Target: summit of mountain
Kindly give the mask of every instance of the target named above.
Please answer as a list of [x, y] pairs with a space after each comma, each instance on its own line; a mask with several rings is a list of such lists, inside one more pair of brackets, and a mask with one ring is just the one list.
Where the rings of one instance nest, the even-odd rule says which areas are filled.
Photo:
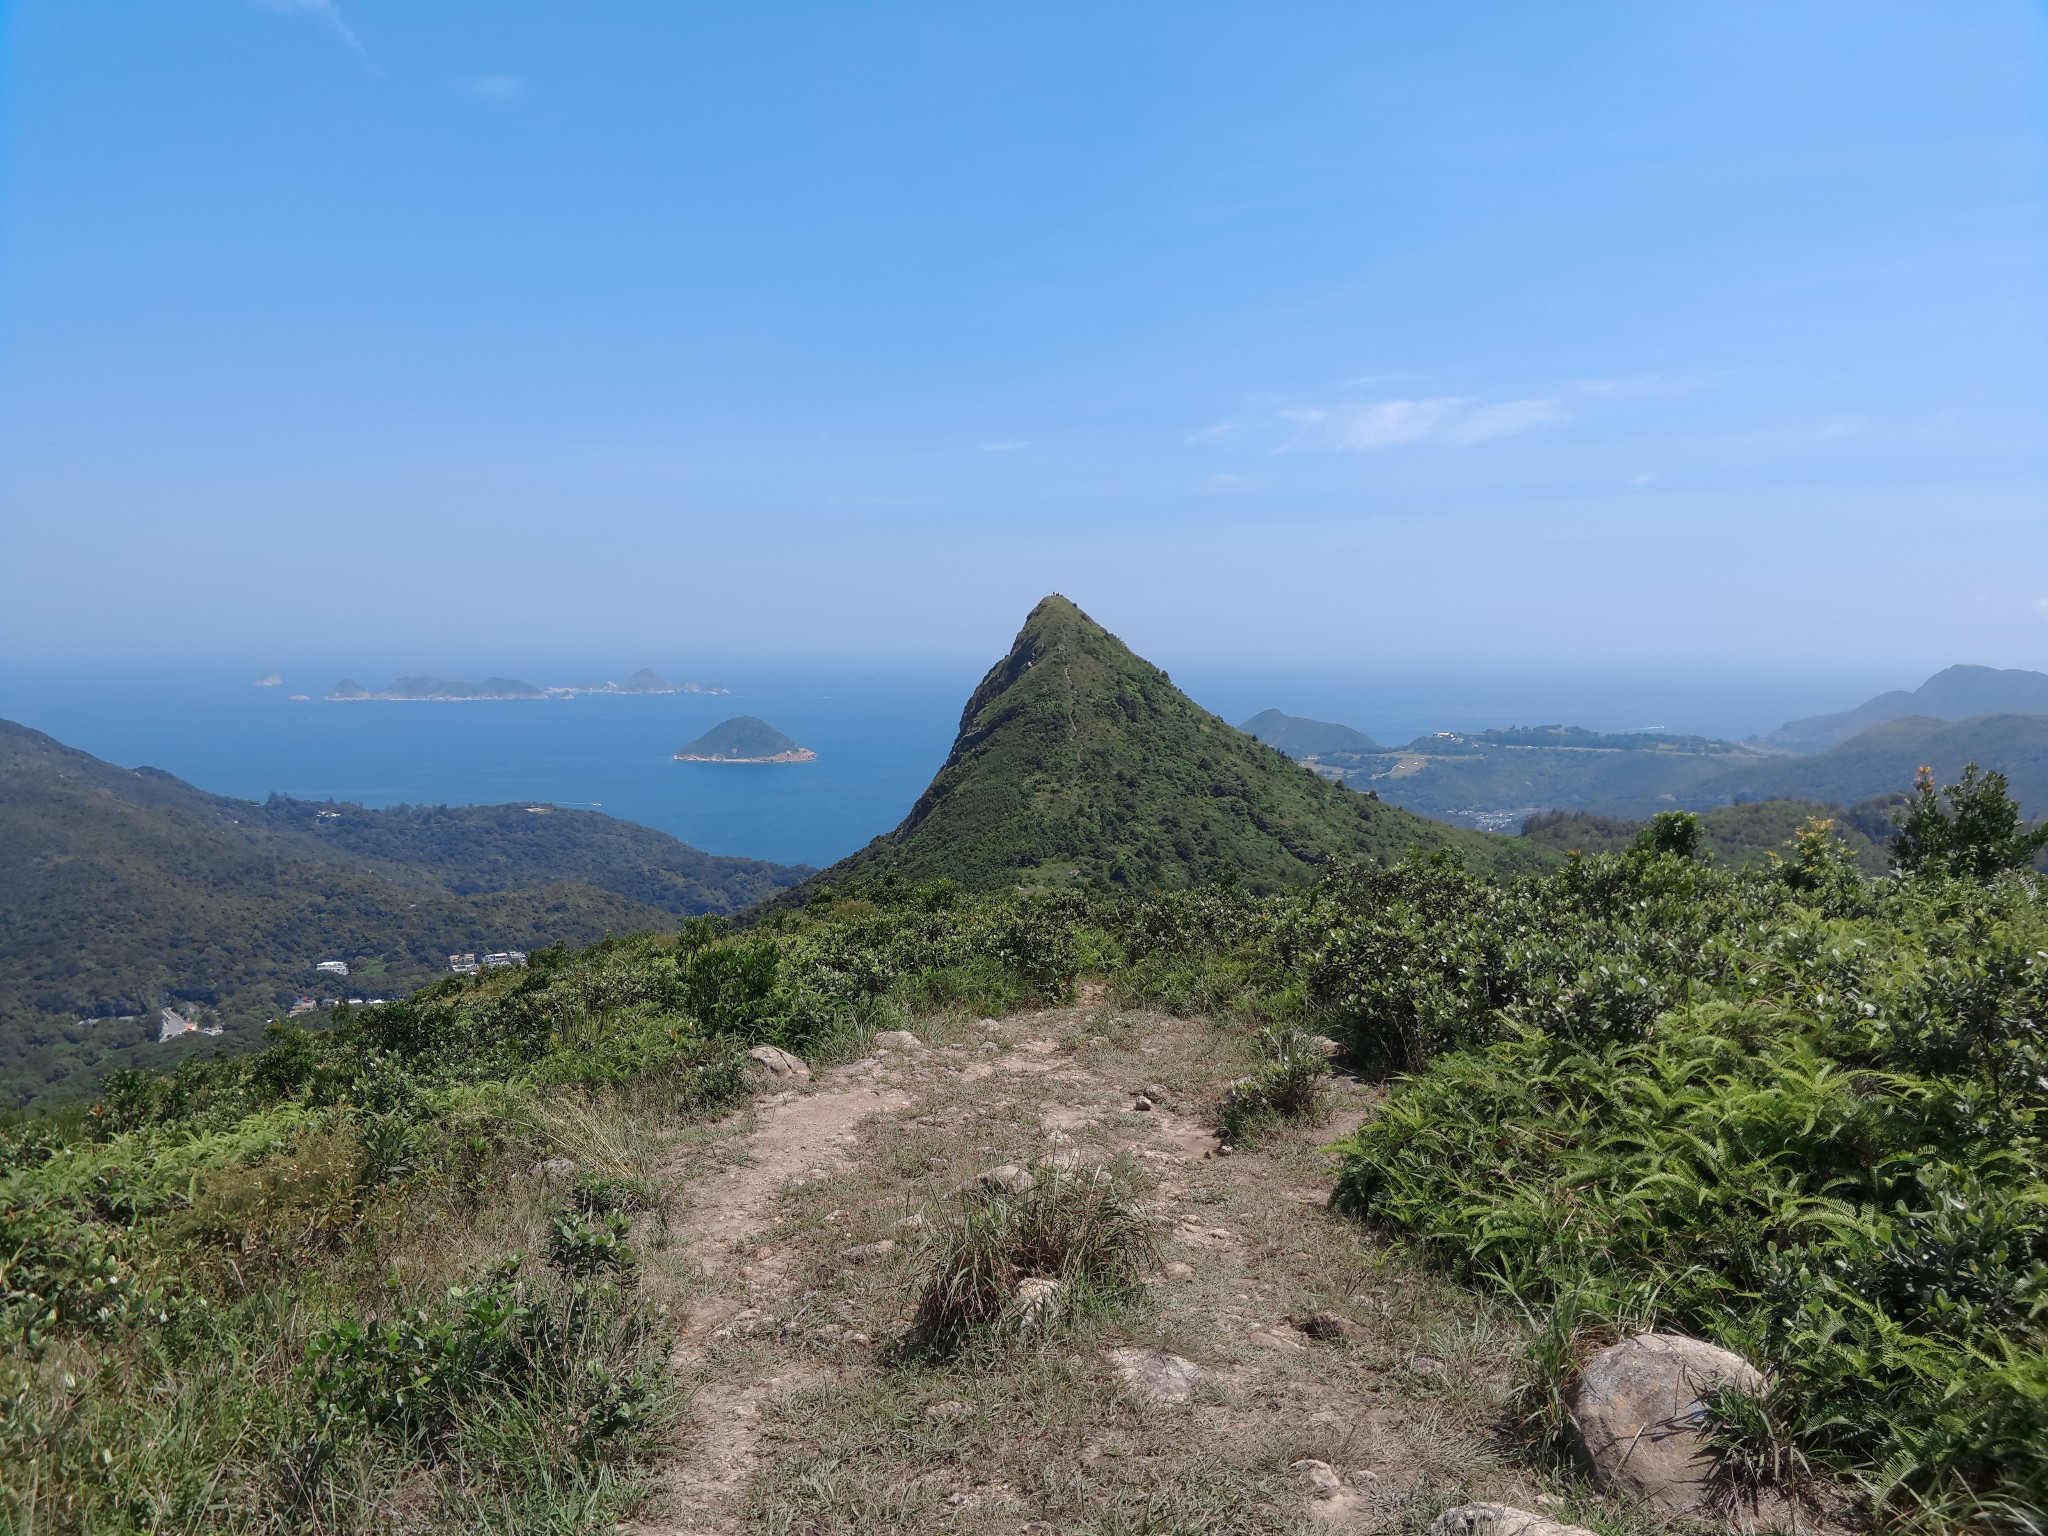
[[1033, 608], [1007, 654], [991, 668], [966, 703], [952, 752], [901, 825], [815, 878], [819, 885], [842, 886], [891, 877], [921, 883], [950, 878], [973, 890], [1086, 882], [1131, 890], [1182, 887], [1231, 873], [1249, 890], [1268, 891], [1306, 884], [1331, 857], [1392, 862], [1415, 850], [1455, 849], [1477, 868], [1536, 868], [1551, 855], [1524, 842], [1446, 827], [1325, 779], [1196, 705], [1170, 679], [1064, 597], [1053, 594]]

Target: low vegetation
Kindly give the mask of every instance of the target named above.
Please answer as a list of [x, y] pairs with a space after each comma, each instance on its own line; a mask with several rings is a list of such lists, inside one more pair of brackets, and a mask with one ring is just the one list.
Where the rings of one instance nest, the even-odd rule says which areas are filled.
[[[1087, 975], [1117, 998], [1273, 1034], [1245, 1105], [1279, 1116], [1311, 1111], [1325, 1033], [1391, 1090], [1344, 1148], [1343, 1205], [1528, 1320], [1525, 1418], [1538, 1439], [1585, 1349], [1646, 1322], [1690, 1331], [1747, 1354], [1773, 1377], [1775, 1395], [1747, 1419], [1731, 1404], [1722, 1438], [1755, 1468], [1808, 1467], [1874, 1521], [1989, 1530], [2038, 1526], [2048, 1477], [2048, 1041], [2048, 899], [2022, 863], [2019, 825], [1964, 812], [2001, 786], [1973, 779], [1928, 802], [1899, 874], [1869, 880], [1825, 827], [1807, 827], [1770, 867], [1735, 871], [1706, 862], [1686, 817], [1660, 819], [1629, 850], [1501, 884], [1444, 850], [1394, 866], [1334, 865], [1310, 890], [1261, 896], [1228, 884], [1135, 897], [1053, 889], [973, 896], [946, 882], [840, 888], [737, 934], [700, 920], [679, 935], [602, 944], [274, 1037], [260, 1055], [114, 1080], [93, 1108], [13, 1126], [0, 1179], [0, 1450], [11, 1522], [21, 1530], [356, 1528], [406, 1517], [423, 1528], [587, 1529], [631, 1509], [648, 1448], [679, 1411], [663, 1350], [676, 1283], [657, 1168], [670, 1142], [747, 1095], [742, 1048], [762, 1039], [826, 1060], [907, 1017], [1062, 1002]], [[936, 1244], [915, 1336], [949, 1351], [1022, 1323], [1020, 1281], [1126, 1299], [1150, 1264], [1147, 1235], [1113, 1184], [1046, 1167], [1029, 1193], [971, 1198]]]
[[970, 1345], [1052, 1335], [1081, 1315], [1130, 1304], [1144, 1295], [1144, 1279], [1158, 1267], [1158, 1252], [1148, 1223], [1108, 1169], [1075, 1172], [1048, 1162], [1023, 1171], [1029, 1186], [974, 1188], [960, 1195], [961, 1211], [940, 1239], [909, 1336], [914, 1347], [946, 1354]]
[[1270, 1059], [1255, 1072], [1239, 1080], [1225, 1093], [1219, 1111], [1219, 1128], [1227, 1145], [1250, 1142], [1275, 1124], [1292, 1121], [1312, 1123], [1319, 1118], [1325, 1102], [1329, 1063], [1322, 1039], [1296, 1027], [1261, 1032]]

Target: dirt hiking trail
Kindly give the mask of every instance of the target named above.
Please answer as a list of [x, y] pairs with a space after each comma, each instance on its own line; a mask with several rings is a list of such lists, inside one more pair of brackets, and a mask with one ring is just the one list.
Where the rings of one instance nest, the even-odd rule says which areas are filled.
[[[1471, 1494], [1545, 1509], [1561, 1502], [1494, 1452], [1512, 1335], [1467, 1295], [1391, 1257], [1358, 1226], [1326, 1209], [1335, 1163], [1325, 1144], [1363, 1121], [1375, 1091], [1340, 1075], [1322, 1122], [1223, 1152], [1213, 1125], [1220, 1092], [1249, 1062], [1241, 1030], [1108, 1007], [1093, 988], [1078, 1007], [881, 1034], [873, 1054], [776, 1093], [679, 1153], [666, 1170], [680, 1328], [674, 1364], [691, 1396], [687, 1430], [659, 1464], [643, 1515], [619, 1527], [632, 1536], [731, 1536], [743, 1532], [1248, 1532], [1399, 1528], [1423, 1500], [1433, 1509]], [[1048, 1342], [967, 1363], [906, 1363], [895, 1353], [961, 1184], [993, 1167], [1115, 1167], [1138, 1192], [1162, 1252], [1146, 1306]]]

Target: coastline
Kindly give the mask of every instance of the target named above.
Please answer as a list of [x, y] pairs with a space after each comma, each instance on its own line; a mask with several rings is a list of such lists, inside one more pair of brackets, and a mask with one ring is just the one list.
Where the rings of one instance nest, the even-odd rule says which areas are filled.
[[777, 764], [813, 762], [817, 760], [817, 754], [812, 749], [799, 748], [768, 756], [752, 757], [728, 757], [701, 755], [688, 755], [679, 752], [672, 757], [671, 761], [728, 764]]

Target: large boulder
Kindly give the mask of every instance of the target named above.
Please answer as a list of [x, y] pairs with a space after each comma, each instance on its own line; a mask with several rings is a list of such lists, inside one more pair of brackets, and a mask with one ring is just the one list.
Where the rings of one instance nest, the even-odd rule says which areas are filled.
[[1429, 1528], [1430, 1536], [1593, 1536], [1586, 1528], [1556, 1521], [1544, 1516], [1499, 1503], [1470, 1503], [1447, 1510]]
[[791, 1053], [773, 1045], [760, 1045], [751, 1049], [748, 1054], [752, 1070], [774, 1083], [792, 1085], [810, 1082], [812, 1074], [806, 1063]]
[[1703, 1396], [1716, 1388], [1761, 1394], [1766, 1380], [1747, 1360], [1725, 1349], [1686, 1336], [1653, 1332], [1634, 1336], [1602, 1350], [1587, 1361], [1567, 1405], [1595, 1479], [1604, 1489], [1645, 1499], [1661, 1514], [1695, 1513], [1711, 1500], [1714, 1465], [1706, 1437], [1708, 1415]]

